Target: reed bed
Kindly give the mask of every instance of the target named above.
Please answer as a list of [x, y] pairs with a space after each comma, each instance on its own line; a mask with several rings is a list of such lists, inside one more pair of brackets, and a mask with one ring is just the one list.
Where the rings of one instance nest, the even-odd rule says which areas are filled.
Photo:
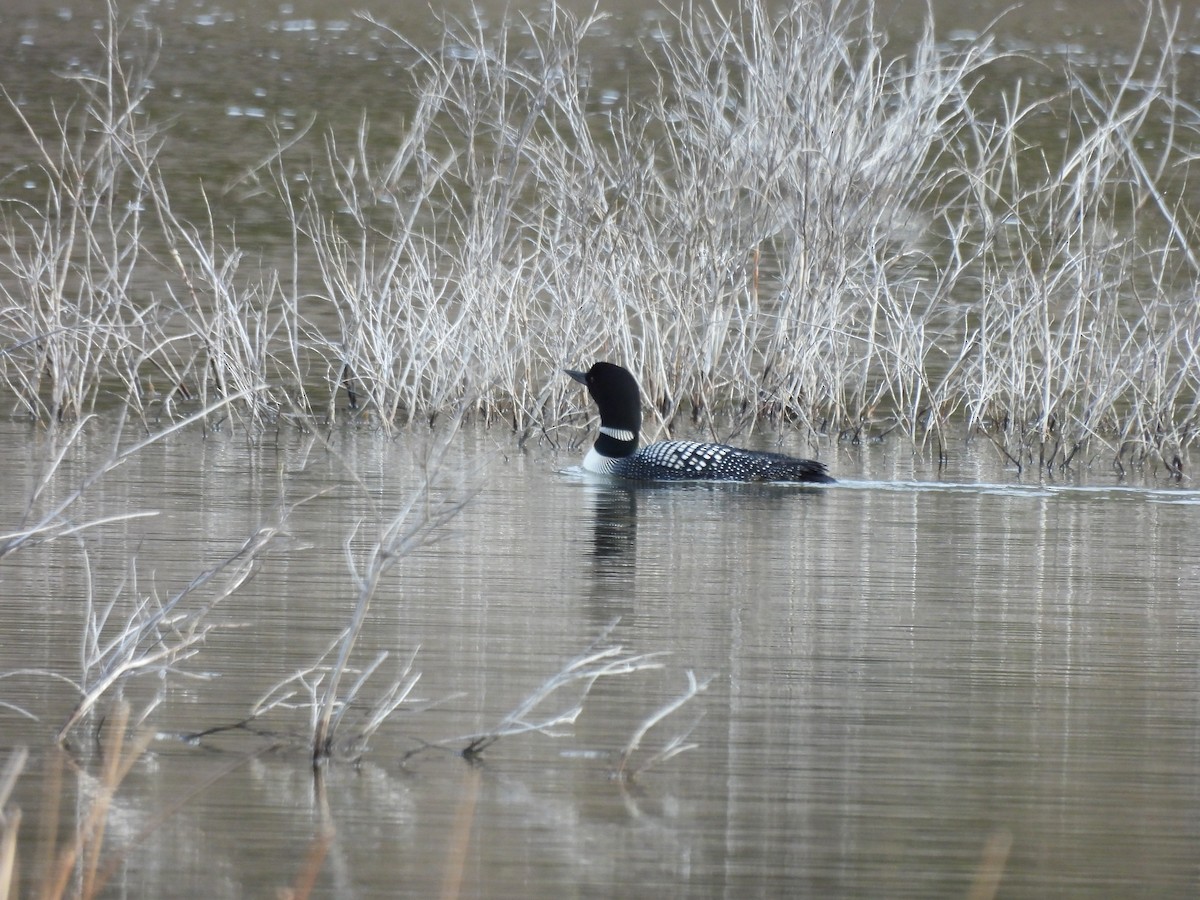
[[[42, 206], [6, 201], [0, 226], [0, 387], [11, 407], [39, 420], [72, 419], [121, 405], [142, 418], [178, 417], [223, 398], [250, 429], [287, 419], [312, 427], [353, 418], [389, 431], [466, 408], [471, 416], [508, 425], [524, 438], [556, 428], [579, 407], [557, 369], [608, 357], [637, 371], [661, 427], [743, 428], [762, 422], [853, 439], [894, 431], [943, 448], [951, 435], [989, 435], [1019, 467], [1155, 461], [1180, 474], [1197, 426], [1196, 224], [1185, 203], [1198, 134], [1178, 73], [1189, 43], [1166, 6], [1148, 4], [1145, 31], [1120, 73], [1066, 67], [1044, 97], [997, 74], [1003, 58], [985, 34], [968, 43], [941, 43], [932, 24], [912, 46], [895, 47], [872, 17], [872, 4], [776, 8], [750, 0], [734, 14], [700, 2], [662, 16], [661, 38], [641, 50], [652, 85], [612, 103], [595, 79], [600, 15], [577, 17], [553, 5], [540, 17], [495, 25], [447, 21], [440, 46], [417, 47], [379, 21], [369, 24], [412, 64], [404, 126], [396, 141], [377, 141], [365, 119], [357, 134], [293, 135], [238, 181], [275, 196], [292, 260], [278, 271], [247, 262], [260, 254], [211, 222], [185, 222], [173, 202], [195, 188], [167, 182], [157, 159], [171, 137], [144, 114], [155, 47], [124, 55], [115, 11], [101, 62], [77, 81], [82, 101], [48, 135], [26, 122], [50, 187]], [[224, 195], [222, 216], [237, 216], [234, 194]], [[323, 154], [299, 153], [322, 138]]]

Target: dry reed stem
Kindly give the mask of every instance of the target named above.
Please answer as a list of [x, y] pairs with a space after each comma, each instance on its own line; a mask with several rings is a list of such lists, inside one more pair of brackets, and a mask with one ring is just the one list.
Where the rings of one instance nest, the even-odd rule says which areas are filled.
[[311, 840], [301, 868], [292, 886], [278, 891], [279, 900], [307, 900], [311, 895], [315, 887], [325, 859], [335, 837], [335, 833], [331, 826], [322, 828]]
[[[469, 503], [473, 492], [451, 500], [435, 500], [434, 495], [448, 445], [461, 422], [461, 410], [424, 449], [422, 485], [411, 492], [400, 511], [379, 525], [380, 536], [369, 550], [361, 566], [355, 563], [350, 545], [353, 534], [347, 537], [345, 548], [347, 562], [356, 591], [356, 599], [350, 620], [337, 644], [337, 656], [332, 665], [322, 670], [323, 688], [313, 687], [312, 759], [315, 765], [332, 756], [342, 720], [368, 678], [387, 656], [383, 653], [360, 676], [344, 695], [341, 690], [342, 679], [350, 672], [350, 662], [374, 597], [384, 577], [397, 565], [417, 549], [427, 543]], [[368, 723], [356, 737], [361, 745], [409, 695], [420, 675], [411, 673], [412, 657], [371, 711]]]
[[19, 808], [4, 811], [3, 825], [0, 829], [0, 900], [6, 900], [13, 892], [16, 875], [16, 863], [17, 841], [22, 815]]
[[96, 793], [89, 805], [83, 820], [77, 827], [74, 841], [60, 852], [43, 889], [43, 896], [57, 898], [64, 894], [69, 879], [78, 863], [81, 867], [79, 874], [81, 885], [78, 895], [82, 898], [92, 898], [103, 883], [97, 878], [110, 806], [117, 790], [131, 769], [153, 740], [153, 732], [145, 728], [136, 733], [131, 744], [126, 748], [126, 732], [130, 715], [129, 705], [121, 702], [115, 705], [103, 745], [104, 763]]
[[[559, 728], [573, 724], [582, 711], [584, 700], [599, 679], [663, 668], [660, 659], [665, 653], [631, 654], [619, 645], [604, 646], [617, 623], [613, 621], [582, 654], [567, 661], [560, 670], [541, 683], [531, 692], [493, 728], [485, 732], [465, 737], [467, 743], [461, 752], [466, 759], [474, 759], [504, 737], [534, 732], [552, 737], [559, 736]], [[553, 698], [557, 698], [569, 691], [569, 700], [560, 701], [547, 712], [541, 709]]]
[[1012, 834], [1008, 829], [1002, 828], [993, 832], [985, 842], [980, 863], [967, 896], [968, 900], [992, 900], [997, 894], [1012, 844]]
[[57, 881], [55, 856], [59, 838], [58, 831], [62, 799], [63, 773], [67, 754], [59, 747], [55, 747], [48, 764], [43, 764], [49, 771], [43, 773], [42, 800], [39, 818], [38, 844], [42, 849], [36, 872], [35, 882], [38, 886], [38, 896], [44, 900], [52, 900], [61, 895], [52, 892], [52, 883]]
[[695, 749], [696, 745], [686, 743], [687, 737], [695, 726], [695, 722], [682, 732], [670, 738], [662, 747], [636, 768], [630, 768], [631, 758], [649, 731], [668, 717], [683, 707], [699, 694], [706, 690], [711, 681], [711, 677], [699, 683], [691, 670], [686, 673], [688, 685], [683, 693], [646, 717], [634, 732], [619, 755], [619, 761], [615, 776], [622, 781], [630, 781], [653, 766], [672, 758], [680, 753]]
[[2, 772], [0, 772], [0, 822], [3, 821], [4, 812], [10, 799], [16, 783], [22, 772], [28, 760], [28, 750], [24, 747], [17, 747], [12, 750]]
[[[118, 789], [153, 740], [153, 731], [137, 728], [130, 743], [127, 739], [130, 717], [129, 705], [123, 702], [115, 706], [103, 743], [103, 763], [97, 787], [89, 802], [82, 819], [76, 826], [74, 841], [57, 852], [63, 764], [66, 757], [62, 752], [54, 753], [49, 773], [43, 782], [43, 801], [39, 827], [39, 839], [44, 855], [34, 882], [39, 897], [55, 900], [64, 896], [73, 871], [80, 882], [74, 897], [89, 898], [101, 893], [129, 849], [104, 851], [105, 833], [112, 802]], [[139, 833], [129, 846], [136, 845], [156, 831], [164, 820], [204, 790], [252, 757], [247, 756], [239, 759], [188, 792]]]
[[[106, 855], [106, 865], [95, 880], [97, 891], [102, 890], [128, 855], [131, 848], [139, 845], [161, 828], [165, 821], [181, 810], [191, 801], [202, 794], [213, 785], [247, 763], [274, 748], [269, 745], [254, 753], [246, 754], [234, 760], [175, 799], [173, 803], [157, 813], [153, 820], [143, 828], [122, 848], [110, 850]], [[139, 734], [150, 734], [139, 730]]]
[[442, 869], [443, 875], [439, 897], [443, 900], [457, 900], [461, 895], [463, 881], [466, 873], [467, 859], [482, 779], [482, 773], [477, 767], [467, 768], [464, 775], [461, 795], [451, 827]]
[[9, 807], [11, 795], [28, 759], [28, 750], [23, 747], [17, 747], [10, 754], [0, 775], [0, 900], [6, 900], [14, 891], [16, 885], [17, 841], [22, 815], [20, 807]]

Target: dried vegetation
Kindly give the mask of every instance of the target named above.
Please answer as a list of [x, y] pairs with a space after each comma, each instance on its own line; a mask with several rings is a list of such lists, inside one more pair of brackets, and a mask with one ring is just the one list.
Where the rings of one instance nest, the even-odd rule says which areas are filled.
[[[96, 71], [75, 76], [82, 100], [46, 135], [27, 122], [49, 189], [42, 205], [8, 200], [0, 217], [0, 383], [12, 406], [39, 420], [72, 419], [122, 406], [143, 419], [174, 418], [224, 398], [248, 428], [282, 420], [316, 426], [351, 416], [389, 430], [456, 411], [509, 424], [523, 439], [558, 426], [578, 405], [556, 370], [605, 356], [636, 368], [664, 427], [687, 415], [715, 431], [769, 422], [852, 439], [895, 431], [944, 450], [949, 435], [989, 435], [1019, 467], [1155, 461], [1178, 475], [1195, 436], [1197, 415], [1196, 227], [1188, 205], [1197, 123], [1179, 76], [1189, 48], [1173, 12], [1148, 6], [1145, 31], [1122, 71], [1064, 68], [1045, 97], [996, 73], [1005, 60], [985, 33], [971, 42], [940, 42], [932, 26], [913, 46], [897, 48], [865, 12], [798, 4], [779, 12], [753, 1], [732, 16], [700, 3], [667, 16], [639, 62], [655, 73], [644, 91], [614, 100], [594, 76], [599, 16], [577, 18], [560, 9], [493, 27], [448, 21], [440, 47], [415, 47], [381, 23], [371, 23], [391, 51], [411, 58], [408, 108], [397, 140], [376, 141], [366, 120], [356, 135], [328, 134], [318, 163], [295, 148], [312, 146], [313, 134], [279, 136], [277, 152], [249, 167], [237, 184], [273, 195], [291, 263], [265, 272], [232, 232], [178, 217], [173, 199], [196, 188], [168, 183], [157, 160], [172, 137], [146, 116], [153, 47], [128, 60], [115, 22]], [[236, 216], [236, 191], [220, 198], [224, 214]]]

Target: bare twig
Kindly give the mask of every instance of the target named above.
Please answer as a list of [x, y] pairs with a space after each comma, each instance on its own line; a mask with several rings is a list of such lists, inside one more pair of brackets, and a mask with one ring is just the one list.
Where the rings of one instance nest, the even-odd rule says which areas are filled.
[[687, 743], [687, 738], [698, 722], [694, 721], [686, 730], [673, 736], [658, 750], [634, 770], [630, 768], [630, 760], [648, 732], [665, 719], [683, 707], [708, 687], [711, 677], [699, 683], [690, 669], [687, 673], [688, 687], [682, 694], [647, 717], [635, 731], [621, 753], [616, 775], [620, 780], [631, 781], [652, 766], [668, 760], [682, 752], [694, 749], [696, 745]]
[[[77, 687], [82, 697], [58, 731], [58, 740], [63, 741], [71, 730], [104, 696], [125, 679], [146, 673], [164, 674], [174, 672], [180, 664], [194, 655], [212, 631], [221, 626], [208, 618], [215, 607], [239, 589], [252, 574], [259, 558], [280, 532], [280, 525], [258, 529], [234, 552], [197, 576], [173, 595], [163, 600], [152, 594], [136, 598], [123, 623], [118, 623], [115, 631], [109, 627], [121, 591], [102, 609], [89, 596], [81, 658], [82, 675]], [[211, 584], [215, 586], [212, 594], [195, 605], [187, 605], [192, 597]]]
[[[560, 728], [574, 723], [582, 710], [583, 702], [594, 684], [601, 678], [626, 675], [662, 667], [661, 653], [630, 654], [621, 645], [601, 646], [615, 627], [614, 622], [596, 642], [581, 655], [570, 660], [555, 674], [543, 682], [493, 728], [483, 733], [469, 736], [462, 752], [468, 758], [477, 756], [504, 737], [534, 732], [549, 736], [558, 736]], [[569, 694], [566, 700], [559, 700], [547, 710], [542, 709], [550, 699], [559, 697], [562, 692]]]

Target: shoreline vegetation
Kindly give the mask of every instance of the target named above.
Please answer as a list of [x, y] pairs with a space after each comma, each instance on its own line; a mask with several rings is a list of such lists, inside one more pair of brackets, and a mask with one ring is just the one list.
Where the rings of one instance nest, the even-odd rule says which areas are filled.
[[[293, 149], [322, 135], [292, 134], [239, 179], [272, 194], [292, 239], [291, 265], [266, 272], [213, 211], [227, 200], [195, 185], [167, 183], [157, 157], [174, 136], [146, 114], [156, 48], [127, 53], [115, 8], [95, 67], [73, 75], [81, 100], [40, 133], [14, 98], [4, 95], [36, 148], [48, 189], [42, 206], [7, 198], [0, 209], [0, 403], [37, 421], [73, 420], [118, 406], [145, 423], [176, 420], [235, 396], [222, 410], [250, 430], [281, 422], [316, 428], [354, 419], [388, 431], [464, 410], [468, 417], [509, 425], [523, 440], [549, 432], [579, 409], [559, 367], [608, 357], [636, 370], [659, 425], [741, 430], [761, 423], [854, 441], [896, 432], [943, 453], [952, 435], [985, 435], [1016, 465], [1053, 469], [1147, 463], [1179, 476], [1197, 431], [1200, 307], [1195, 301], [1197, 232], [1185, 195], [1195, 158], [1197, 115], [1180, 91], [1178, 14], [1153, 4], [1124, 71], [1064, 70], [1051, 97], [1019, 84], [998, 93], [993, 70], [1006, 60], [986, 35], [956, 44], [939, 43], [932, 23], [913, 47], [896, 49], [866, 13], [796, 4], [780, 13], [751, 1], [734, 18], [701, 4], [672, 15], [669, 38], [643, 49], [656, 77], [648, 92], [607, 109], [596, 103], [587, 59], [601, 16], [577, 18], [554, 6], [541, 18], [486, 28], [448, 21], [440, 47], [419, 49], [378, 21], [369, 23], [412, 58], [410, 103], [399, 142], [381, 154], [364, 119], [358, 135], [326, 134], [321, 164]], [[175, 200], [200, 190], [209, 221], [185, 221]], [[1057, 146], [1046, 146], [1044, 120], [1052, 114]]]

